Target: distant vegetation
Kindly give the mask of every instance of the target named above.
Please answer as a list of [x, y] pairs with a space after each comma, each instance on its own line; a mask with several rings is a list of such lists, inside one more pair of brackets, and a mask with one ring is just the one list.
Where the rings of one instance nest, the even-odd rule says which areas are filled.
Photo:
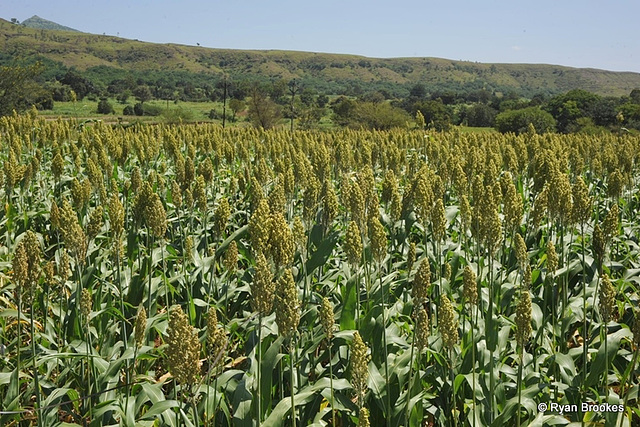
[[[14, 110], [23, 111], [35, 105], [40, 109], [50, 109], [58, 102], [88, 99], [99, 103], [92, 113], [140, 116], [162, 116], [168, 120], [214, 120], [226, 124], [246, 120], [258, 127], [290, 126], [306, 129], [318, 127], [321, 122], [343, 127], [381, 129], [411, 126], [443, 131], [454, 125], [476, 127], [494, 127], [503, 132], [524, 132], [530, 123], [541, 133], [548, 131], [593, 133], [640, 129], [640, 74], [611, 72], [541, 65], [487, 64], [469, 63], [433, 58], [374, 59], [355, 56], [275, 51], [235, 51], [173, 45], [160, 45], [77, 32], [28, 28], [34, 26], [57, 28], [55, 23], [34, 17], [22, 24], [0, 20], [0, 35], [4, 35], [0, 59], [0, 114], [7, 115]], [[175, 105], [183, 102], [206, 102], [216, 106], [203, 115]], [[147, 102], [153, 100], [166, 102], [166, 109]]]

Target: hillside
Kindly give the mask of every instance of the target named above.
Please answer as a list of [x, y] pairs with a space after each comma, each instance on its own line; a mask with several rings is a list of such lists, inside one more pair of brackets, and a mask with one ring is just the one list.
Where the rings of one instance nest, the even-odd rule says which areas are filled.
[[384, 89], [392, 93], [407, 92], [412, 85], [423, 83], [430, 92], [445, 91], [469, 91], [485, 89], [494, 93], [514, 92], [529, 97], [537, 93], [555, 94], [578, 88], [606, 96], [628, 95], [633, 88], [640, 88], [640, 74], [539, 64], [487, 64], [435, 58], [403, 58], [381, 59], [350, 55], [287, 51], [258, 51], [219, 49], [171, 44], [157, 44], [125, 39], [117, 37], [68, 31], [29, 28], [0, 19], [0, 61], [5, 64], [17, 58], [24, 59], [44, 58], [83, 71], [118, 74], [124, 71], [164, 70], [218, 76], [224, 72], [233, 77], [260, 79], [298, 79], [304, 84], [329, 93], [337, 93], [355, 85], [363, 90]]
[[63, 31], [68, 31], [79, 32], [79, 31], [42, 18], [36, 15], [35, 15], [23, 21], [21, 24], [26, 27], [36, 29], [54, 30]]

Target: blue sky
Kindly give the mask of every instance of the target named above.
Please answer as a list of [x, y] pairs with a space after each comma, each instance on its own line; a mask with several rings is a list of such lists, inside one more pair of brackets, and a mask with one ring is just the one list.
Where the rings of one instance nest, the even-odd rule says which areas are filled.
[[67, 0], [3, 0], [0, 6], [0, 17], [7, 19], [16, 18], [21, 21], [35, 15], [87, 32], [112, 35], [152, 42], [185, 44], [221, 48], [254, 49], [276, 49], [355, 54], [373, 57], [435, 57], [483, 62], [518, 63], [542, 63], [623, 71], [640, 72], [640, 33], [636, 30], [640, 16], [640, 0], [540, 0], [536, 1], [502, 0], [381, 1], [343, 0], [305, 1], [209, 0], [156, 1], [144, 0], [75, 1]]

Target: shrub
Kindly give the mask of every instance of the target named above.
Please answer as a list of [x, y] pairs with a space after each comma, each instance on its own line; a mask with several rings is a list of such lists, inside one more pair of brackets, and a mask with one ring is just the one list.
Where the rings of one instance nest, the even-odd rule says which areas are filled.
[[530, 107], [525, 109], [515, 110], [507, 110], [497, 115], [495, 121], [495, 127], [498, 131], [503, 133], [512, 132], [518, 134], [527, 132], [529, 124], [532, 124], [538, 133], [543, 133], [555, 131], [556, 122], [552, 115], [544, 111], [537, 107]]
[[113, 114], [115, 111], [113, 107], [106, 98], [102, 98], [99, 102], [97, 108], [97, 112], [100, 114]]

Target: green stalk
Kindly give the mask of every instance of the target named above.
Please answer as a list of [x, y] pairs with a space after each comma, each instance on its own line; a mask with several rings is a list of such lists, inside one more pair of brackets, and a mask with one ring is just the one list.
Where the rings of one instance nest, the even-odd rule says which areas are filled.
[[413, 368], [413, 361], [415, 345], [415, 324], [412, 339], [410, 356], [409, 371], [409, 377], [408, 382], [406, 403], [405, 418], [405, 424], [403, 425], [409, 426], [410, 412], [410, 407], [409, 409], [411, 394], [411, 387]]
[[378, 262], [378, 268], [380, 280], [380, 292], [382, 308], [383, 336], [384, 358], [385, 374], [386, 396], [386, 409], [387, 411], [386, 416], [387, 422], [387, 426], [390, 426], [391, 413], [390, 392], [390, 385], [388, 371], [388, 353], [386, 331], [386, 316], [385, 309], [386, 311], [385, 302], [383, 284], [382, 273], [381, 268], [381, 264], [382, 263]]
[[607, 349], [608, 347], [608, 328], [607, 326], [608, 322], [606, 322], [602, 325], [604, 336], [604, 343], [605, 361], [605, 365], [603, 373], [603, 387], [605, 394], [605, 399], [609, 400], [608, 399], [608, 369], [609, 371], [608, 362], [609, 362]]
[[586, 278], [585, 246], [584, 243], [584, 222], [581, 225], [581, 240], [582, 262], [582, 270], [583, 284], [582, 288], [583, 306], [583, 359], [582, 386], [582, 393], [586, 392], [585, 388], [587, 368], [589, 333], [587, 326], [587, 308], [586, 285], [587, 287]]
[[[640, 354], [640, 349], [636, 349], [631, 363], [628, 368], [624, 373], [624, 377], [621, 382], [621, 388], [620, 395], [624, 394], [623, 392], [629, 375], [633, 370]], [[630, 394], [628, 389], [625, 395], [623, 406], [625, 408], [629, 408], [628, 404], [629, 394]], [[624, 413], [621, 413], [619, 427], [623, 426], [624, 417]]]
[[454, 388], [455, 380], [455, 376], [453, 364], [453, 347], [449, 351], [449, 360], [450, 368], [451, 382], [452, 404], [452, 423], [454, 427], [458, 426], [457, 425], [458, 418], [456, 414], [456, 398]]
[[[472, 407], [474, 412], [473, 421], [473, 427], [476, 427], [476, 418], [475, 414], [476, 408], [476, 372], [475, 365], [476, 361], [475, 352], [475, 340], [474, 336], [475, 332], [475, 322], [473, 316], [473, 309], [472, 307], [471, 322], [471, 340], [472, 362], [472, 382], [473, 380], [472, 389], [473, 394], [472, 399]], [[476, 317], [478, 309], [476, 306]]]
[[[291, 402], [291, 407], [292, 427], [296, 427], [296, 415], [294, 397], [294, 373], [293, 356], [295, 351], [294, 342], [294, 338], [292, 335], [290, 343], [290, 355], [289, 359], [290, 363], [290, 376], [291, 398], [290, 396]], [[332, 409], [333, 411], [333, 406]]]
[[522, 376], [523, 366], [522, 368], [523, 360], [523, 350], [521, 347], [519, 350], [519, 358], [518, 375], [517, 382], [518, 396], [517, 426], [520, 427], [521, 423], [520, 417], [521, 419], [520, 409], [522, 408], [521, 404], [522, 384]]
[[[21, 285], [18, 285], [17, 294], [18, 292], [17, 301], [17, 329], [18, 327], [17, 336], [17, 341], [16, 348], [17, 358], [16, 367], [18, 374], [17, 376], [18, 380], [18, 389], [19, 389], [21, 362], [21, 339], [22, 341], [21, 334]], [[20, 400], [18, 397], [18, 408], [20, 405]]]
[[333, 371], [332, 367], [333, 365], [332, 361], [331, 340], [329, 337], [328, 340], [329, 364], [330, 378], [330, 392], [331, 392], [330, 396], [331, 400], [330, 405], [331, 403], [332, 421], [332, 426], [336, 426], [335, 413], [334, 397], [333, 378]]
[[[42, 407], [39, 380], [39, 375], [36, 363], [36, 353], [35, 336], [34, 319], [34, 315], [33, 304], [31, 304], [30, 309], [30, 316], [31, 338], [32, 350], [33, 372], [34, 379], [35, 385], [36, 403], [37, 405], [35, 409], [35, 413]], [[42, 425], [42, 420], [40, 415], [37, 415], [37, 423], [39, 427]]]
[[149, 251], [149, 261], [148, 274], [149, 278], [148, 283], [148, 293], [147, 310], [150, 318], [153, 314], [151, 310], [151, 304], [152, 300], [151, 295], [152, 289], [152, 274], [153, 252], [153, 239], [149, 237], [148, 233], [147, 238], [148, 244], [150, 239], [152, 244], [148, 245]]
[[258, 427], [261, 425], [262, 418], [261, 407], [261, 397], [260, 393], [261, 385], [261, 358], [262, 360], [261, 340], [262, 313], [258, 313], [258, 342], [257, 344], [258, 348], [258, 352], [257, 381], [256, 393], [257, 399], [257, 419]]

